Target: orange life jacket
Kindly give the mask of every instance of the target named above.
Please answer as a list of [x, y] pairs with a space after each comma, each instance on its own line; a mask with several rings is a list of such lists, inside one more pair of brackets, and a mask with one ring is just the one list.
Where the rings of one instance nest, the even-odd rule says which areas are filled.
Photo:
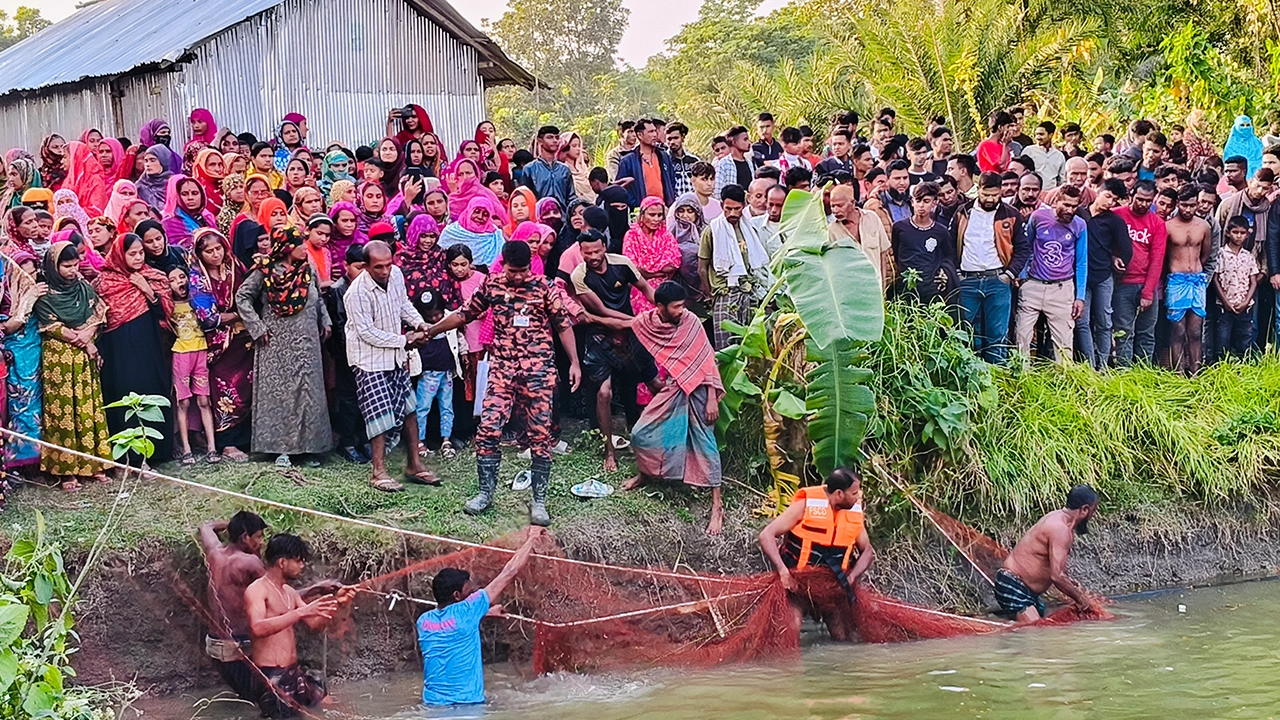
[[864, 517], [860, 503], [850, 509], [833, 512], [823, 486], [798, 489], [791, 503], [803, 503], [805, 508], [802, 518], [789, 532], [800, 544], [796, 569], [803, 569], [808, 566], [815, 547], [830, 551], [843, 550], [842, 569], [847, 571], [853, 551], [864, 528]]

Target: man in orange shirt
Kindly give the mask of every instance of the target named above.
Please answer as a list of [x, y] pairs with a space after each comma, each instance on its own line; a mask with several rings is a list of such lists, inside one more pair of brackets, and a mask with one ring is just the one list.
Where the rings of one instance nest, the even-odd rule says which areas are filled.
[[625, 186], [628, 193], [628, 203], [632, 209], [637, 208], [645, 197], [653, 196], [662, 199], [665, 205], [670, 205], [675, 199], [675, 176], [674, 165], [668, 153], [658, 146], [658, 134], [656, 122], [648, 118], [636, 121], [635, 130], [639, 143], [635, 150], [623, 156], [619, 163], [616, 181], [630, 180]]

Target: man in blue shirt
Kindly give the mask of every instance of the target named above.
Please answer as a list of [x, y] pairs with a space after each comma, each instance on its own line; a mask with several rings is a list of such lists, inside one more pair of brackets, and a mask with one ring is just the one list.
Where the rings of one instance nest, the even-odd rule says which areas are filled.
[[524, 168], [524, 184], [534, 192], [538, 199], [553, 197], [564, 207], [568, 207], [576, 197], [571, 173], [567, 165], [557, 159], [560, 143], [560, 135], [557, 127], [548, 125], [540, 128], [537, 133], [537, 158]]
[[502, 606], [492, 604], [530, 559], [535, 542], [545, 536], [545, 527], [530, 526], [527, 540], [502, 570], [486, 587], [467, 594], [470, 574], [462, 569], [446, 568], [438, 572], [431, 585], [439, 608], [421, 614], [416, 624], [424, 666], [423, 704], [439, 706], [485, 703], [485, 699], [479, 626], [481, 619], [487, 615], [500, 616], [503, 611]]

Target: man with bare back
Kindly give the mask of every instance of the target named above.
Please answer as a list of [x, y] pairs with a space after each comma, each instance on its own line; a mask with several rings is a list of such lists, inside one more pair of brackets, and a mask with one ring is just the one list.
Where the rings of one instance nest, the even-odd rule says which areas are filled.
[[1166, 255], [1169, 274], [1166, 283], [1166, 297], [1167, 317], [1171, 324], [1171, 343], [1172, 369], [1189, 376], [1199, 371], [1203, 358], [1202, 345], [1203, 323], [1207, 306], [1207, 291], [1209, 275], [1204, 269], [1210, 257], [1212, 229], [1208, 222], [1195, 214], [1199, 204], [1199, 188], [1189, 184], [1179, 193], [1176, 212], [1166, 223], [1167, 231]]
[[[210, 521], [200, 526], [199, 535], [206, 559], [208, 574], [207, 602], [209, 607], [211, 627], [206, 638], [206, 651], [225, 683], [243, 699], [254, 700], [260, 695], [258, 677], [246, 657], [250, 639], [249, 624], [244, 602], [245, 589], [267, 571], [258, 554], [262, 548], [265, 523], [257, 514], [247, 511], [239, 511], [227, 522]], [[224, 545], [218, 535], [225, 530], [228, 542]]]
[[1082, 484], [1072, 488], [1067, 497], [1066, 507], [1043, 516], [1019, 541], [996, 573], [995, 584], [995, 597], [1001, 608], [1021, 624], [1034, 622], [1046, 616], [1046, 608], [1040, 595], [1053, 586], [1070, 598], [1083, 612], [1095, 612], [1097, 608], [1089, 595], [1067, 575], [1067, 562], [1075, 534], [1088, 534], [1088, 520], [1097, 512], [1098, 496], [1090, 486]]
[[346, 587], [307, 603], [298, 591], [288, 584], [303, 574], [309, 553], [303, 541], [295, 535], [283, 533], [273, 536], [265, 551], [266, 573], [245, 588], [244, 601], [252, 643], [250, 658], [269, 685], [256, 700], [264, 717], [279, 718], [295, 716], [299, 707], [311, 707], [324, 701], [327, 696], [323, 678], [313, 671], [304, 670], [298, 663], [294, 626], [301, 621], [313, 630], [323, 630], [343, 604], [350, 602], [355, 593], [355, 588]]

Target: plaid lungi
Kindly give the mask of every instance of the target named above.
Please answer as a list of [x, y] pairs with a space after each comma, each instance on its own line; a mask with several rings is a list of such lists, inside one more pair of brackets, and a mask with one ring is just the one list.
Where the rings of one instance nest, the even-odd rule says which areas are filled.
[[750, 293], [739, 289], [733, 289], [726, 294], [713, 296], [712, 316], [713, 332], [712, 340], [714, 349], [718, 351], [738, 342], [738, 338], [722, 328], [723, 321], [728, 320], [735, 322], [741, 325], [746, 325], [750, 323], [754, 314], [754, 307]]
[[401, 426], [404, 416], [414, 412], [416, 405], [407, 368], [399, 367], [393, 370], [379, 371], [365, 371], [359, 368], [353, 368], [356, 382], [357, 400], [365, 422], [366, 434], [370, 439], [385, 434], [388, 449], [398, 443]]

